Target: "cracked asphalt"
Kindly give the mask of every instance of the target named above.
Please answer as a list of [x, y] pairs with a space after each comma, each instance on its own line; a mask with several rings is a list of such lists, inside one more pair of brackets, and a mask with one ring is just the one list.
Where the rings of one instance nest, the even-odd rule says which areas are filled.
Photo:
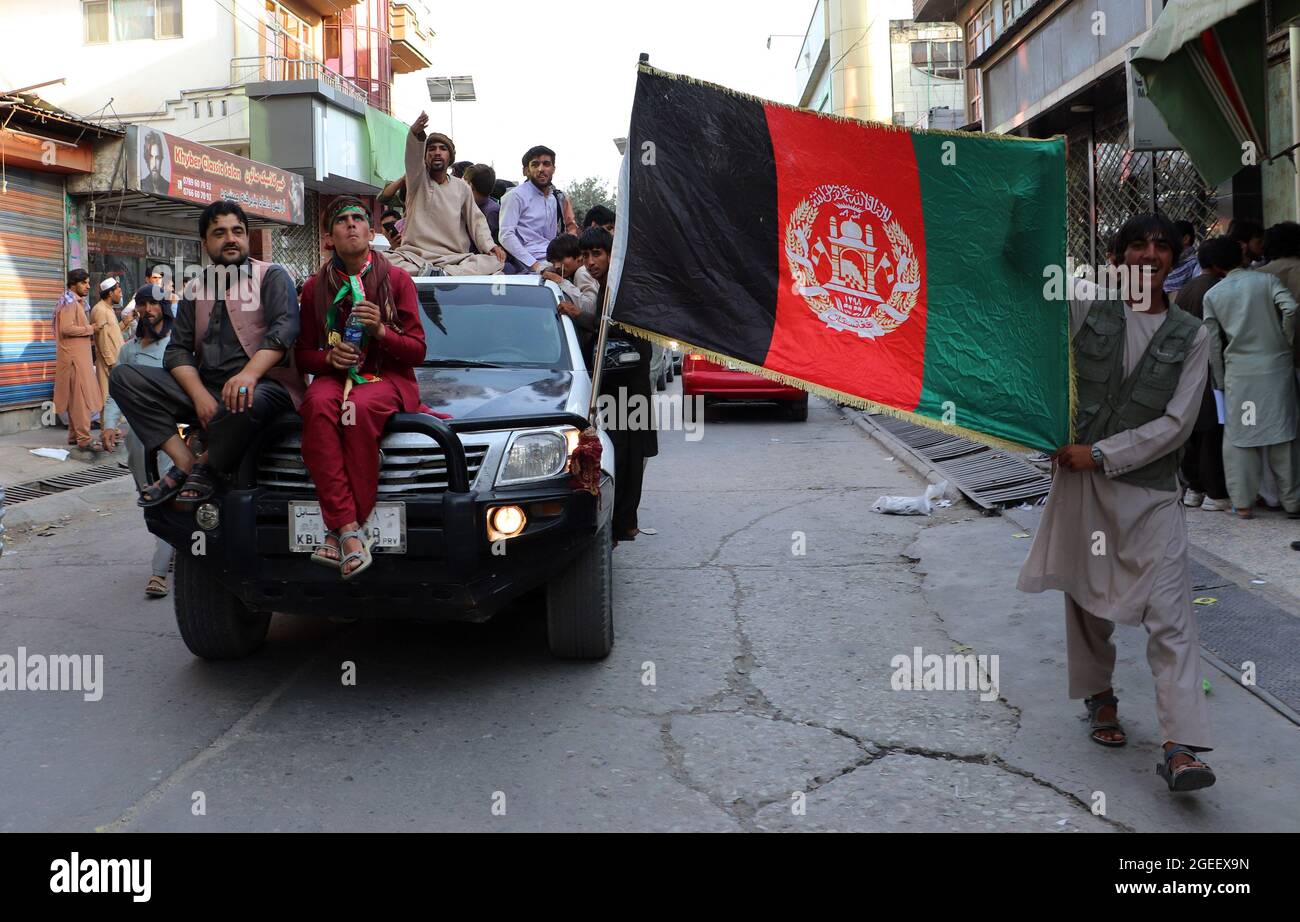
[[[169, 602], [143, 599], [151, 541], [123, 489], [105, 488], [100, 506], [46, 537], [19, 537], [0, 560], [0, 652], [103, 653], [104, 699], [90, 703], [71, 693], [0, 691], [0, 830], [318, 830], [1099, 831], [1300, 828], [1300, 811], [1286, 777], [1298, 757], [1295, 728], [1247, 693], [1217, 680], [1210, 714], [1226, 738], [1220, 785], [1197, 799], [1170, 798], [1154, 776], [1154, 715], [1139, 635], [1129, 632], [1116, 681], [1133, 744], [1117, 753], [1087, 743], [1078, 703], [1064, 699], [1064, 654], [1059, 595], [1016, 595], [1015, 570], [1027, 546], [1010, 520], [983, 518], [961, 503], [928, 518], [873, 515], [869, 507], [880, 494], [918, 494], [924, 483], [828, 404], [814, 399], [808, 423], [788, 422], [759, 407], [711, 411], [701, 442], [665, 432], [647, 473], [641, 525], [658, 531], [615, 550], [616, 643], [612, 656], [598, 664], [561, 663], [548, 657], [540, 602], [531, 598], [485, 625], [348, 624], [278, 615], [265, 649], [244, 663], [206, 664], [192, 658], [178, 638]], [[916, 648], [928, 653], [1000, 654], [1000, 699], [984, 701], [977, 691], [894, 691], [891, 660]], [[357, 685], [342, 685], [343, 663], [355, 663]]]

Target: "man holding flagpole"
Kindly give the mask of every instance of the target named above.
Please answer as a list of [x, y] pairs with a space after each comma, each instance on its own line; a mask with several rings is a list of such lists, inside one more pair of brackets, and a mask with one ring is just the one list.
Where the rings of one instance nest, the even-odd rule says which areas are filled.
[[[658, 453], [657, 435], [651, 412], [644, 413], [645, 425], [634, 429], [626, 423], [635, 416], [627, 411], [614, 414], [615, 423], [607, 428], [615, 454], [615, 504], [613, 521], [614, 541], [633, 541], [639, 533], [638, 514], [646, 461]], [[649, 409], [653, 392], [649, 375], [651, 348], [648, 341], [632, 337], [642, 358], [626, 383], [613, 392], [602, 377], [599, 399], [606, 402], [613, 398], [616, 406], [629, 407], [631, 401], [641, 398]], [[604, 307], [613, 238], [603, 227], [590, 227], [578, 238], [585, 268], [600, 287], [597, 304]], [[589, 366], [594, 369], [601, 357], [596, 353], [590, 357]], [[600, 342], [597, 336], [595, 352]]]

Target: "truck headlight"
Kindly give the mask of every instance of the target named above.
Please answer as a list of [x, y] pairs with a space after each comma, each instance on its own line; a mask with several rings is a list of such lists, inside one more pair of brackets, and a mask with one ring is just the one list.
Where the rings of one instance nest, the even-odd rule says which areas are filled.
[[570, 452], [577, 443], [577, 430], [570, 427], [560, 429], [518, 433], [512, 439], [507, 449], [506, 457], [496, 481], [497, 485], [513, 484], [550, 478], [561, 474], [566, 468]]

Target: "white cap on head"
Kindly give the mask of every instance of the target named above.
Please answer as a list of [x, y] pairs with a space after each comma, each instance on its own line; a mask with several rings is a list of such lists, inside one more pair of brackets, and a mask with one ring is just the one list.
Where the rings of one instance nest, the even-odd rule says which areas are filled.
[[118, 285], [119, 283], [117, 278], [111, 276], [104, 279], [100, 284], [100, 291], [105, 292], [109, 291]]

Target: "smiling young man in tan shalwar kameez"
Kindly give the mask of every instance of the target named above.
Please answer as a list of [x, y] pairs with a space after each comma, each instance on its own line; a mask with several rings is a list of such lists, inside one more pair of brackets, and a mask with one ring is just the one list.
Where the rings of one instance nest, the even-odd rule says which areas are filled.
[[1165, 218], [1145, 214], [1127, 222], [1116, 237], [1115, 260], [1130, 271], [1152, 270], [1148, 281], [1131, 298], [1070, 302], [1072, 343], [1078, 386], [1075, 432], [1080, 444], [1065, 445], [1052, 456], [1057, 466], [1046, 508], [1017, 585], [1025, 592], [1059, 589], [1065, 593], [1069, 697], [1084, 698], [1090, 715], [1090, 739], [1106, 747], [1125, 744], [1111, 682], [1117, 652], [1111, 637], [1116, 623], [1148, 630], [1147, 658], [1156, 681], [1156, 708], [1164, 739], [1164, 758], [1156, 769], [1172, 791], [1192, 790], [1213, 784], [1216, 776], [1195, 754], [1211, 748], [1200, 662], [1198, 628], [1191, 600], [1187, 534], [1177, 472], [1183, 448], [1196, 421], [1209, 368], [1207, 332], [1200, 321], [1169, 303], [1161, 287], [1179, 255], [1180, 237]]

